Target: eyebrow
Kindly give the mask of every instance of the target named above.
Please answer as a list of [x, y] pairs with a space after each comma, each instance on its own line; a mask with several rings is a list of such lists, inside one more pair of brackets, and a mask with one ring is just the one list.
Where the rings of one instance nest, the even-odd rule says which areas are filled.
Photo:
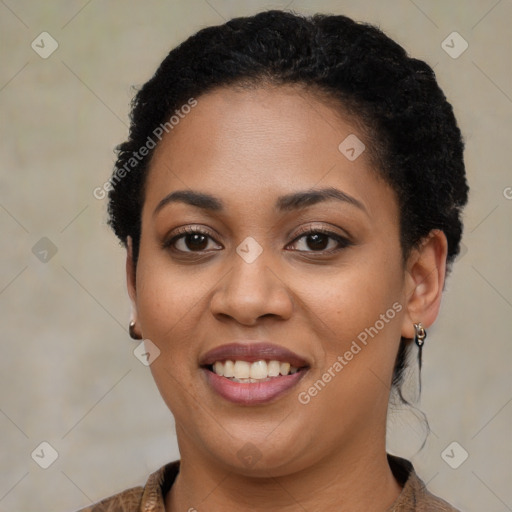
[[352, 196], [333, 187], [326, 187], [328, 188], [317, 189], [313, 189], [292, 193], [279, 197], [276, 203], [277, 209], [281, 211], [289, 211], [303, 208], [322, 202], [333, 200], [340, 201], [354, 206], [365, 212], [367, 212], [364, 204]]
[[180, 202], [206, 210], [215, 211], [219, 211], [223, 210], [223, 202], [211, 195], [204, 193], [188, 190], [181, 190], [170, 193], [159, 202], [152, 215], [156, 215], [162, 208], [171, 203]]
[[[311, 189], [292, 193], [281, 196], [276, 200], [275, 206], [280, 212], [285, 212], [302, 209], [325, 201], [334, 200], [343, 202], [354, 206], [367, 213], [364, 204], [352, 196], [333, 187], [318, 189]], [[157, 205], [153, 213], [154, 216], [163, 208], [169, 204], [179, 202], [210, 211], [221, 211], [225, 208], [222, 200], [209, 194], [190, 190], [179, 190], [171, 193], [164, 197]]]

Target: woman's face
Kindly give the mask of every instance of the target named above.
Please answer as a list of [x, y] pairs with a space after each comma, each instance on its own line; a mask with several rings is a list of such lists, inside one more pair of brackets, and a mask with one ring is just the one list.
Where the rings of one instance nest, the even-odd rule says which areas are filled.
[[[269, 471], [274, 475], [287, 474], [340, 455], [356, 457], [369, 444], [383, 445], [390, 385], [409, 293], [399, 240], [399, 213], [394, 191], [379, 178], [368, 158], [371, 142], [352, 124], [309, 93], [290, 86], [249, 90], [219, 89], [197, 98], [197, 105], [166, 135], [156, 149], [147, 179], [140, 246], [135, 283], [128, 263], [129, 285], [141, 333], [161, 351], [150, 367], [163, 398], [174, 415], [181, 454], [249, 474]], [[288, 363], [299, 371], [289, 374]]]

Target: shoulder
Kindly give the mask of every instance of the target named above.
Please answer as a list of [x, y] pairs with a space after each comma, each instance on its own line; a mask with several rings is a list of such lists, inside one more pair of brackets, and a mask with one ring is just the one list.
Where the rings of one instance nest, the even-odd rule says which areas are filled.
[[402, 492], [388, 512], [409, 512], [413, 511], [418, 512], [461, 512], [442, 499], [434, 495], [428, 491], [425, 484], [417, 475], [412, 464], [406, 460], [392, 455], [388, 455], [388, 460], [395, 477], [403, 487]]
[[152, 511], [156, 512], [165, 510], [164, 501], [166, 494], [172, 486], [179, 471], [179, 461], [175, 461], [162, 467], [150, 475], [144, 486], [133, 487], [81, 509], [76, 512], [138, 512], [142, 510]]
[[90, 506], [79, 510], [78, 512], [124, 512], [139, 511], [144, 490], [144, 487], [136, 487], [126, 490], [113, 496], [104, 499]]

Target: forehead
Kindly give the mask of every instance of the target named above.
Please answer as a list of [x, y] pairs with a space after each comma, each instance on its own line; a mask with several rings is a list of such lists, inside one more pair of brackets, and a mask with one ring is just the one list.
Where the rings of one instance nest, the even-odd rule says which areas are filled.
[[371, 144], [348, 118], [314, 94], [302, 88], [290, 86], [247, 88], [219, 88], [197, 98], [197, 105], [181, 117], [155, 149], [147, 179], [145, 202], [154, 208], [162, 197], [173, 190], [196, 189], [226, 197], [226, 202], [240, 202], [250, 198], [252, 202], [306, 188], [334, 186], [351, 195], [358, 195], [362, 202], [372, 201], [372, 193], [390, 193], [382, 190], [387, 188], [371, 166], [368, 154]]

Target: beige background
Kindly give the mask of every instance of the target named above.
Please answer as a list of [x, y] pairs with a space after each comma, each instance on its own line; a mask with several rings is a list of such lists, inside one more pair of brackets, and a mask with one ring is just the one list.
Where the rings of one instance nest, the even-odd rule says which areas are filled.
[[[132, 485], [142, 483], [150, 471], [178, 457], [171, 415], [161, 400], [149, 372], [132, 354], [135, 345], [126, 334], [129, 312], [124, 280], [124, 254], [105, 224], [105, 201], [94, 199], [92, 191], [107, 180], [113, 163], [113, 147], [125, 138], [131, 86], [145, 82], [171, 47], [202, 27], [270, 7], [290, 8], [303, 13], [334, 12], [377, 24], [415, 55], [433, 64], [440, 83], [453, 104], [467, 142], [467, 169], [472, 192], [465, 218], [464, 250], [448, 282], [442, 314], [429, 336], [426, 348], [421, 409], [428, 417], [432, 432], [421, 452], [422, 425], [409, 411], [391, 415], [390, 451], [410, 457], [429, 488], [466, 512], [512, 510], [511, 370], [512, 290], [511, 254], [512, 182], [510, 159], [512, 104], [511, 0], [482, 0], [302, 1], [284, 2], [211, 0], [123, 2], [119, 0], [27, 1], [0, 1], [0, 96], [1, 122], [0, 227], [2, 235], [0, 278], [1, 358], [0, 387], [0, 511], [70, 511]], [[42, 59], [30, 46], [42, 31], [48, 31], [60, 46], [48, 59]], [[455, 60], [441, 48], [441, 42], [455, 30], [470, 44], [467, 50]], [[45, 471], [30, 456], [43, 440], [51, 444], [58, 453], [58, 459]], [[470, 456], [458, 469], [452, 469], [440, 455], [455, 440]], [[58, 251], [45, 263], [31, 249], [46, 236]], [[42, 241], [37, 250], [49, 249], [48, 242]], [[454, 458], [460, 458], [461, 448], [455, 447]]]

